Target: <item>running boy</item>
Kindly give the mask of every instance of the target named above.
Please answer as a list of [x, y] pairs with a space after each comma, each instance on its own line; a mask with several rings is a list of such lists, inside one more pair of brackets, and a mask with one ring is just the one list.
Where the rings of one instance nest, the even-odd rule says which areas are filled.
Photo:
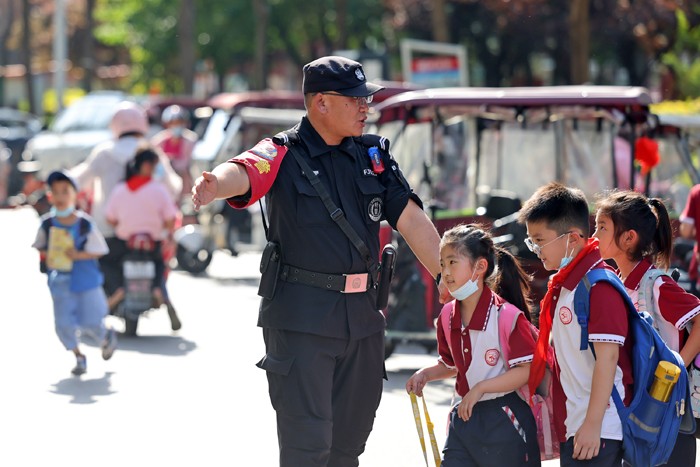
[[[642, 194], [631, 191], [611, 192], [601, 197], [597, 204], [595, 237], [599, 239], [601, 257], [605, 259], [613, 259], [627, 291], [638, 310], [649, 312], [654, 321], [654, 326], [669, 347], [680, 354], [684, 362], [689, 366], [700, 351], [700, 300], [695, 296], [686, 292], [669, 276], [657, 276], [652, 285], [645, 282], [653, 279], [647, 273], [657, 267], [668, 269], [672, 252], [672, 229], [668, 212], [660, 199], [649, 199]], [[674, 449], [666, 465], [673, 466], [695, 466], [696, 444], [694, 435], [679, 433]], [[640, 310], [640, 290], [652, 290], [652, 297], [644, 297], [644, 310]], [[689, 338], [685, 339], [685, 329], [690, 329]]]
[[559, 270], [550, 280], [547, 293], [541, 303], [540, 333], [530, 372], [529, 386], [532, 392], [544, 375], [546, 353], [551, 339], [555, 357], [553, 391], [555, 416], [558, 433], [565, 433], [560, 452], [562, 466], [580, 465], [595, 466], [620, 466], [622, 458], [622, 430], [621, 423], [612, 396], [613, 383], [625, 402], [629, 403], [632, 385], [630, 351], [625, 342], [628, 330], [627, 310], [623, 298], [610, 284], [600, 283], [592, 287], [590, 295], [589, 342], [595, 345], [596, 359], [590, 350], [579, 351], [581, 332], [573, 306], [574, 292], [584, 275], [591, 269], [608, 267], [601, 259], [597, 239], [589, 239], [589, 208], [584, 194], [579, 190], [556, 183], [551, 183], [538, 189], [520, 210], [519, 220], [526, 225], [528, 237], [525, 242], [529, 249], [538, 256], [547, 270]]
[[[430, 381], [456, 376], [456, 391], [463, 399], [451, 412], [447, 438], [443, 452], [443, 467], [471, 465], [478, 466], [494, 465], [541, 466], [535, 421], [529, 406], [514, 391], [526, 384], [535, 344], [529, 324], [529, 305], [526, 298], [529, 292], [529, 280], [517, 261], [509, 252], [494, 245], [491, 236], [477, 225], [459, 225], [445, 232], [440, 244], [441, 277], [455, 300], [444, 306], [438, 321], [449, 318], [449, 330], [447, 335], [442, 325], [437, 326], [438, 349], [440, 357], [435, 365], [418, 370], [406, 383], [407, 392], [422, 395], [423, 388]], [[499, 342], [499, 316], [507, 302], [518, 308], [516, 321], [507, 343]], [[505, 344], [511, 350], [506, 362], [503, 357]]]
[[106, 298], [102, 287], [103, 277], [96, 259], [108, 252], [105, 240], [90, 218], [85, 214], [75, 209], [77, 186], [75, 182], [64, 173], [56, 171], [51, 173], [47, 179], [49, 201], [53, 206], [50, 213], [42, 219], [42, 224], [37, 233], [33, 246], [38, 249], [42, 258], [46, 258], [49, 287], [53, 301], [55, 326], [58, 337], [66, 349], [72, 351], [76, 358], [76, 365], [71, 372], [75, 375], [82, 375], [87, 371], [86, 357], [81, 351], [78, 344], [78, 332], [87, 332], [102, 342], [102, 357], [106, 360], [110, 359], [116, 347], [116, 335], [114, 331], [105, 327], [104, 320], [108, 310]]

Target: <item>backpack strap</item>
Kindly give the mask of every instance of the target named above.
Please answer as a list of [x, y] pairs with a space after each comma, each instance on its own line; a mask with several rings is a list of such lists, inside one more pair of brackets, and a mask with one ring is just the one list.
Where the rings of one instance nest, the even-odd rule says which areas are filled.
[[638, 292], [638, 311], [641, 313], [647, 312], [653, 318], [655, 324], [661, 317], [660, 311], [658, 308], [656, 300], [654, 298], [654, 286], [657, 279], [661, 276], [671, 276], [661, 269], [650, 267], [645, 273], [640, 281]]
[[510, 354], [509, 339], [516, 325], [518, 316], [522, 311], [513, 305], [507, 302], [506, 302], [499, 308], [498, 317], [498, 330], [500, 347], [506, 364], [506, 370], [509, 366], [508, 363]]
[[590, 311], [590, 291], [593, 285], [599, 281], [604, 280], [617, 289], [624, 299], [629, 301], [629, 297], [622, 283], [617, 275], [608, 269], [602, 268], [594, 268], [585, 275], [577, 286], [574, 293], [574, 310], [578, 322], [581, 327], [581, 335], [580, 350], [586, 350], [589, 346], [588, 336], [589, 334], [588, 327]]
[[440, 313], [440, 324], [447, 341], [450, 352], [452, 355], [452, 348], [450, 328], [450, 322], [453, 310], [454, 310], [454, 300], [444, 305]]

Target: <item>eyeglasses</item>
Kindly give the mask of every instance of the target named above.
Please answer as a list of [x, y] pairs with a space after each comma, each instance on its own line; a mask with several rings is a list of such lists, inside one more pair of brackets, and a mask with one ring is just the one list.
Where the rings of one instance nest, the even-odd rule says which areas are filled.
[[346, 96], [342, 94], [334, 92], [322, 92], [319, 94], [326, 95], [331, 95], [336, 96], [347, 97], [353, 99], [358, 107], [370, 104], [373, 100], [373, 95], [365, 96], [361, 97], [351, 96]]
[[525, 238], [524, 242], [529, 250], [530, 251], [538, 256], [540, 256], [542, 249], [552, 243], [566, 235], [567, 235], [573, 232], [565, 232], [556, 238], [552, 240], [541, 246], [537, 244], [529, 237]]

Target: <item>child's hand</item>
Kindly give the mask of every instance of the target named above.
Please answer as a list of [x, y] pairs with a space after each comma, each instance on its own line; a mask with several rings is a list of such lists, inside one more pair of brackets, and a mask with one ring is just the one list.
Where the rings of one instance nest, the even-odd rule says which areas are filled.
[[69, 248], [64, 251], [65, 255], [72, 260], [77, 260], [79, 252], [73, 248]]
[[421, 398], [423, 389], [428, 382], [427, 377], [423, 372], [419, 370], [410, 377], [406, 384], [407, 393], [414, 393]]
[[469, 392], [465, 395], [459, 405], [458, 410], [458, 415], [464, 422], [468, 421], [471, 416], [474, 405], [479, 401], [483, 394], [483, 393], [480, 389], [478, 383], [475, 387], [471, 388]]
[[594, 458], [599, 454], [600, 442], [600, 424], [591, 423], [585, 419], [581, 427], [574, 436], [574, 442], [573, 459], [588, 460]]

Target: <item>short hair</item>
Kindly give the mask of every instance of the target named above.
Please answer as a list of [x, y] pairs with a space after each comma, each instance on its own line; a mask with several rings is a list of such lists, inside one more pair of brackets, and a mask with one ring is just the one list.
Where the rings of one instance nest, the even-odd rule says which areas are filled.
[[520, 210], [518, 219], [520, 223], [535, 222], [546, 222], [549, 228], [556, 231], [560, 234], [564, 234], [573, 227], [579, 228], [586, 239], [590, 236], [590, 214], [587, 200], [584, 193], [579, 189], [565, 186], [556, 182], [552, 182], [537, 189], [533, 195], [528, 199]]

